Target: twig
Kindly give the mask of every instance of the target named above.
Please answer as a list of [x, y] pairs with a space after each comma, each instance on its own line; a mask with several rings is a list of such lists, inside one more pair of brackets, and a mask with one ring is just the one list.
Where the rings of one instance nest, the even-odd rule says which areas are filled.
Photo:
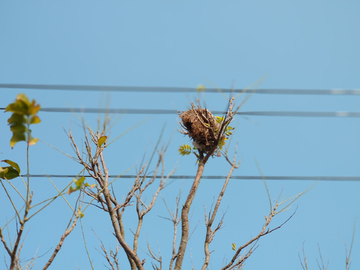
[[[235, 254], [229, 263], [220, 270], [222, 270], [229, 269], [234, 266], [238, 265], [243, 264], [245, 260], [249, 257], [256, 248], [256, 244], [259, 239], [264, 236], [280, 228], [290, 220], [296, 212], [296, 209], [295, 211], [290, 217], [281, 224], [278, 226], [272, 229], [267, 229], [273, 217], [275, 216], [276, 210], [279, 205], [278, 201], [268, 216], [265, 216], [265, 224], [264, 224], [262, 229], [259, 234], [240, 247], [239, 247], [235, 253]], [[236, 259], [240, 256], [240, 252], [245, 248], [247, 247], [250, 246], [250, 248], [246, 255], [240, 260], [236, 263], [235, 264]]]
[[46, 270], [51, 264], [60, 250], [63, 244], [66, 237], [72, 232], [75, 227], [80, 214], [75, 214], [74, 212], [75, 217], [70, 228], [69, 227], [71, 223], [73, 217], [71, 218], [67, 227], [59, 242], [52, 255], [44, 267], [43, 270]]
[[308, 267], [306, 258], [304, 246], [304, 242], [303, 241], [303, 245], [302, 252], [303, 250], [303, 255], [304, 259], [303, 257], [304, 265], [302, 262], [301, 256], [300, 254], [300, 250], [298, 254], [300, 261], [301, 265], [303, 269], [304, 270], [308, 270]]
[[235, 162], [236, 164], [236, 148], [233, 162], [228, 162], [233, 165], [232, 166], [225, 181], [222, 189], [219, 195], [213, 211], [209, 213], [209, 219], [206, 223], [207, 230], [204, 245], [205, 259], [204, 263], [202, 267], [202, 270], [206, 270], [209, 264], [210, 260], [210, 255], [209, 246], [216, 232], [217, 231], [221, 228], [223, 221], [224, 215], [221, 219], [218, 225], [214, 231], [213, 231], [211, 227], [215, 219], [217, 212], [226, 189], [229, 181], [233, 172], [233, 171], [236, 167]]

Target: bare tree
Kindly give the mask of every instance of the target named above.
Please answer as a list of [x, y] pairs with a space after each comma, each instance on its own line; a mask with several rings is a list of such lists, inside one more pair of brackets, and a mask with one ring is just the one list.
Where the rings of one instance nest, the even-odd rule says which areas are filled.
[[[145, 217], [152, 210], [161, 192], [167, 185], [169, 177], [174, 174], [175, 168], [165, 175], [165, 154], [169, 145], [159, 147], [160, 141], [155, 145], [153, 153], [148, 161], [140, 165], [132, 184], [128, 191], [121, 195], [122, 199], [118, 200], [119, 194], [114, 192], [113, 183], [121, 176], [111, 179], [109, 170], [106, 165], [105, 149], [113, 142], [107, 143], [110, 126], [110, 118], [106, 116], [101, 129], [94, 131], [83, 122], [84, 140], [83, 147], [79, 145], [70, 129], [67, 135], [75, 153], [75, 157], [70, 157], [84, 168], [74, 181], [75, 187], [69, 185], [50, 200], [52, 200], [64, 195], [64, 191], [68, 188], [68, 193], [79, 191], [79, 195], [76, 205], [72, 210], [72, 216], [66, 228], [50, 258], [43, 269], [47, 269], [51, 265], [62, 246], [65, 239], [73, 230], [77, 223], [89, 206], [94, 206], [107, 213], [117, 242], [117, 249], [108, 251], [100, 238], [100, 252], [104, 257], [109, 269], [120, 269], [118, 255], [122, 249], [127, 257], [130, 269], [145, 269], [146, 260], [139, 255], [139, 241]], [[236, 149], [232, 161], [228, 154], [229, 146], [225, 147], [226, 141], [230, 138], [233, 129], [230, 125], [234, 118], [235, 114], [242, 104], [234, 109], [234, 98], [230, 98], [226, 113], [221, 117], [215, 116], [207, 109], [201, 107], [199, 102], [196, 107], [193, 103], [188, 111], [179, 112], [181, 133], [189, 136], [194, 146], [184, 145], [179, 148], [180, 155], [194, 154], [197, 162], [197, 170], [195, 178], [183, 204], [181, 204], [181, 191], [176, 199], [176, 208], [174, 212], [169, 210], [168, 202], [164, 202], [171, 218], [162, 217], [172, 222], [174, 230], [170, 254], [169, 269], [179, 270], [184, 268], [183, 264], [190, 237], [190, 228], [189, 213], [200, 183], [205, 167], [208, 163], [210, 157], [224, 157], [230, 166], [229, 171], [215, 203], [209, 212], [205, 212], [205, 219], [206, 233], [204, 239], [204, 259], [201, 270], [208, 269], [211, 259], [211, 253], [210, 246], [216, 234], [222, 227], [225, 220], [224, 213], [218, 223], [214, 224], [229, 182], [235, 169], [239, 168], [240, 164], [236, 159]], [[286, 200], [280, 201], [280, 197], [273, 205], [269, 192], [270, 212], [265, 218], [265, 222], [257, 235], [238, 248], [233, 244], [234, 255], [224, 265], [221, 269], [242, 269], [246, 260], [251, 256], [258, 246], [258, 241], [264, 236], [278, 229], [291, 218], [293, 214], [279, 226], [270, 229], [270, 223], [276, 215], [287, 210], [294, 201], [301, 196], [304, 192]], [[20, 240], [25, 222], [29, 219], [28, 215], [33, 196], [28, 187], [27, 192], [28, 203], [25, 204], [24, 216], [16, 215], [21, 226], [13, 250], [7, 245], [0, 228], [1, 240], [11, 259], [10, 269], [14, 269], [17, 262], [19, 267]], [[124, 213], [131, 210], [135, 211], [137, 218], [137, 224], [132, 237], [132, 241], [125, 240], [126, 229], [124, 225]], [[149, 257], [154, 261], [150, 263], [153, 269], [162, 269], [164, 264], [160, 249], [156, 254], [148, 241], [147, 248]], [[155, 191], [147, 203], [144, 195], [152, 186]], [[95, 180], [95, 185], [85, 183], [85, 172]], [[152, 166], [152, 159], [157, 153], [157, 162]], [[91, 202], [86, 202], [86, 197]], [[151, 167], [152, 173], [148, 173]]]
[[[176, 170], [172, 170], [166, 177], [164, 158], [167, 147], [163, 147], [159, 150], [155, 147], [158, 157], [152, 176], [147, 174], [152, 158], [147, 164], [141, 165], [132, 186], [122, 200], [118, 200], [111, 183], [117, 179], [109, 179], [109, 171], [106, 166], [103, 150], [107, 147], [107, 134], [110, 118], [105, 118], [102, 129], [95, 132], [84, 124], [85, 152], [81, 153], [70, 129], [68, 135], [76, 155], [75, 160], [84, 167], [87, 172], [96, 182], [96, 192], [88, 185], [83, 186], [84, 192], [92, 198], [91, 204], [108, 213], [114, 232], [115, 237], [127, 256], [131, 269], [144, 269], [145, 259], [139, 257], [138, 252], [139, 238], [145, 216], [153, 209], [154, 204], [160, 193], [164, 189], [168, 179]], [[216, 234], [222, 227], [224, 220], [224, 214], [218, 223], [213, 227], [220, 205], [233, 171], [241, 165], [236, 162], [236, 149], [232, 162], [228, 156], [228, 147], [224, 149], [227, 140], [230, 136], [233, 129], [230, 125], [236, 112], [241, 105], [234, 109], [234, 97], [229, 102], [226, 114], [222, 117], [216, 117], [208, 110], [192, 104], [190, 109], [179, 113], [180, 119], [181, 133], [189, 136], [193, 142], [193, 147], [184, 144], [179, 150], [181, 155], [185, 155], [193, 153], [196, 157], [198, 163], [196, 176], [183, 205], [180, 207], [181, 195], [176, 198], [176, 209], [174, 213], [170, 211], [166, 201], [164, 201], [171, 218], [164, 218], [172, 221], [174, 229], [173, 240], [169, 269], [179, 270], [183, 268], [183, 263], [190, 235], [189, 212], [206, 165], [210, 157], [224, 157], [230, 165], [230, 170], [213, 208], [209, 213], [205, 213], [206, 234], [204, 241], [204, 250], [205, 258], [202, 266], [203, 270], [208, 268], [211, 256], [210, 245]], [[282, 205], [290, 200], [281, 201], [277, 200], [273, 207], [270, 201], [270, 212], [263, 227], [258, 234], [236, 250], [235, 254], [222, 269], [242, 268], [245, 261], [254, 251], [260, 238], [280, 228], [284, 224], [272, 229], [267, 228], [275, 215], [286, 210], [292, 202], [298, 198], [301, 194], [284, 206]], [[125, 242], [125, 230], [123, 222], [123, 214], [132, 204], [138, 220], [132, 243]], [[153, 269], [162, 269], [163, 263], [161, 253], [155, 254], [148, 243], [148, 255], [156, 262], [152, 264]], [[159, 175], [160, 180], [149, 204], [142, 199], [144, 193], [150, 186], [155, 184], [155, 179]], [[115, 269], [114, 263], [110, 259], [109, 254], [101, 241], [101, 249], [111, 269]], [[181, 231], [180, 241], [177, 247], [178, 226], [181, 222], [180, 232]]]
[[[91, 129], [84, 126], [85, 146], [85, 159], [82, 155], [70, 129], [69, 137], [77, 157], [77, 162], [82, 165], [88, 173], [96, 182], [96, 193], [89, 187], [85, 187], [85, 193], [98, 203], [98, 207], [109, 214], [115, 237], [127, 255], [131, 269], [144, 269], [144, 265], [145, 261], [138, 257], [138, 242], [145, 215], [152, 209], [160, 191], [164, 189], [168, 179], [176, 170], [172, 170], [166, 177], [165, 172], [165, 166], [164, 157], [167, 147], [158, 150], [155, 148], [158, 154], [158, 158], [153, 175], [150, 178], [147, 174], [149, 164], [142, 165], [134, 181], [133, 185], [125, 197], [124, 201], [118, 201], [115, 193], [112, 188], [112, 182], [116, 180], [109, 180], [109, 170], [107, 169], [103, 151], [107, 145], [105, 141], [107, 128], [109, 123], [108, 117], [104, 122], [102, 130], [95, 133]], [[123, 222], [123, 215], [127, 207], [131, 205], [132, 200], [134, 200], [138, 221], [136, 230], [134, 234], [132, 246], [125, 241], [125, 230]], [[155, 178], [160, 175], [160, 181], [156, 191], [148, 205], [143, 199], [142, 196], [149, 187], [155, 183]]]

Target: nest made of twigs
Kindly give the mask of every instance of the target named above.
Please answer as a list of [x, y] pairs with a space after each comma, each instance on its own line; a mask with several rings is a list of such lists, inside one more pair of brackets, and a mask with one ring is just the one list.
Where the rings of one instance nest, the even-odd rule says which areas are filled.
[[218, 143], [216, 138], [216, 134], [220, 127], [216, 120], [215, 116], [208, 110], [200, 107], [196, 108], [194, 105], [191, 109], [183, 112], [179, 112], [179, 116], [181, 120], [180, 124], [184, 130], [183, 129], [182, 133], [188, 135], [193, 141], [194, 146], [199, 149], [206, 153], [214, 147]]

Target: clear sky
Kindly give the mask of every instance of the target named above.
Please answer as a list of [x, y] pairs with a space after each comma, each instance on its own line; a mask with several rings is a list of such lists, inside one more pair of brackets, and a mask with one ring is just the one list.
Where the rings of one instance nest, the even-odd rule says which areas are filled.
[[[185, 90], [203, 84], [208, 87], [231, 88], [245, 88], [267, 76], [258, 87], [262, 89], [360, 89], [360, 1], [90, 1], [10, 1], [0, 0], [0, 83], [103, 85], [184, 87], [184, 93], [143, 93], [0, 89], [0, 108], [6, 107], [22, 91], [45, 107], [86, 108], [107, 107], [106, 99], [110, 97], [110, 108], [167, 109], [186, 110], [198, 96]], [[234, 176], [260, 175], [255, 162], [255, 156], [264, 174], [270, 176], [360, 176], [360, 118], [281, 117], [259, 116], [242, 117], [237, 116], [233, 124], [238, 124], [233, 142], [239, 142], [238, 157], [243, 163]], [[329, 261], [329, 269], [345, 269], [345, 240], [349, 249], [355, 220], [360, 214], [360, 183], [355, 181], [318, 181], [314, 187], [297, 201], [289, 211], [277, 216], [270, 228], [282, 223], [298, 207], [295, 216], [279, 230], [261, 239], [259, 247], [246, 263], [245, 269], [302, 269], [297, 255], [304, 243], [309, 269], [317, 268], [318, 244], [325, 262]], [[178, 146], [190, 141], [178, 132], [177, 115], [145, 115], [125, 114], [111, 132], [110, 138], [114, 138], [136, 123], [148, 120], [106, 149], [106, 159], [111, 174], [119, 174], [142, 161], [144, 154], [147, 160], [166, 122], [162, 142], [166, 143], [173, 134], [165, 159], [166, 173], [177, 167], [176, 175], [196, 175], [195, 156], [179, 157]], [[262, 180], [230, 180], [219, 214], [226, 212], [223, 229], [218, 232], [211, 246], [212, 260], [209, 269], [220, 269], [224, 259], [232, 258], [231, 243], [241, 245], [259, 232], [269, 209], [268, 197]], [[31, 174], [77, 174], [83, 168], [44, 143], [50, 144], [69, 154], [73, 154], [64, 130], [72, 128], [79, 144], [83, 143], [79, 119], [74, 114], [40, 112], [41, 124], [33, 127], [33, 134], [43, 141], [31, 148]], [[243, 107], [241, 111], [314, 111], [318, 112], [359, 111], [359, 96], [264, 95], [254, 93]], [[27, 228], [28, 233], [22, 254], [24, 260], [31, 259], [35, 252], [44, 256], [38, 259], [34, 269], [41, 269], [66, 227], [71, 210], [60, 198], [55, 204], [33, 219]], [[190, 241], [183, 269], [191, 269], [191, 256], [196, 270], [203, 264], [204, 214], [204, 204], [209, 209], [213, 199], [218, 193], [224, 181], [203, 179], [191, 209], [192, 213], [191, 227], [196, 229]], [[168, 216], [163, 200], [159, 199], [154, 209], [146, 218], [140, 241], [144, 251], [139, 250], [139, 256], [147, 261], [145, 268], [150, 270], [152, 261], [145, 253], [146, 236], [154, 250], [160, 249], [167, 269], [169, 259], [173, 225], [158, 216]], [[91, 228], [101, 237], [107, 248], [116, 246], [107, 217], [96, 208], [87, 210], [82, 222], [95, 269], [103, 269], [105, 260], [96, 249], [99, 243]], [[86, 255], [80, 227], [78, 225], [65, 243], [51, 269], [89, 269], [90, 265]], [[11, 151], [9, 144], [11, 133], [5, 124], [9, 114], [0, 113], [0, 159], [13, 159], [25, 170], [25, 143], [20, 143]], [[292, 180], [269, 180], [268, 185], [273, 199], [290, 197], [307, 189], [314, 181]], [[176, 180], [160, 193], [172, 210], [175, 206], [175, 198], [181, 187], [184, 200], [193, 180]], [[32, 179], [35, 203], [54, 195], [56, 191], [46, 178]], [[205, 169], [205, 175], [226, 175], [230, 167], [222, 158], [213, 158]], [[223, 95], [209, 93], [204, 96], [209, 110], [225, 110], [227, 103]], [[15, 214], [1, 188], [0, 195], [0, 226]], [[357, 225], [352, 261], [352, 269], [360, 268], [360, 226]], [[115, 186], [120, 199], [132, 184], [133, 179], [120, 179]], [[126, 227], [128, 242], [136, 224], [134, 212], [128, 208]], [[86, 121], [95, 129], [98, 114], [85, 114]], [[59, 188], [67, 185], [69, 178], [53, 178]], [[128, 269], [128, 264], [121, 255], [121, 269]], [[21, 186], [21, 179], [15, 179], [11, 183]], [[0, 244], [0, 255], [7, 254]], [[1, 259], [0, 268], [5, 266]]]

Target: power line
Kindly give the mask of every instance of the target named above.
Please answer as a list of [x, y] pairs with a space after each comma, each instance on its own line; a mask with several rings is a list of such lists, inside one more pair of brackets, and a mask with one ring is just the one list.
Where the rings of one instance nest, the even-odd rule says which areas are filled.
[[[232, 176], [231, 179], [242, 180], [285, 180], [292, 181], [296, 180], [307, 181], [360, 181], [360, 176], [262, 176], [254, 176], [248, 175], [250, 176]], [[42, 175], [30, 174], [29, 177], [38, 178], [74, 178], [79, 176], [77, 175], [60, 175], [56, 174], [52, 175]], [[186, 175], [172, 175], [168, 178], [173, 179], [194, 179], [196, 176]], [[203, 179], [217, 180], [222, 179], [226, 179], [226, 176], [221, 176], [212, 175], [208, 176], [202, 176]], [[121, 175], [120, 179], [121, 178], [136, 178], [138, 175]], [[115, 178], [119, 177], [119, 175], [109, 175], [110, 178]], [[161, 178], [161, 176], [156, 176], [157, 180]], [[91, 178], [91, 176], [84, 176], [87, 178]], [[153, 178], [151, 175], [146, 178]], [[22, 175], [22, 177], [27, 177], [27, 175]]]
[[[322, 112], [300, 111], [246, 111], [244, 112], [236, 112], [237, 115], [250, 116], [262, 116], [285, 117], [337, 117], [360, 118], [360, 112], [348, 112], [344, 111], [328, 112]], [[176, 114], [179, 112], [177, 110], [157, 109], [125, 109], [103, 108], [41, 108], [41, 112], [64, 113], [69, 113], [73, 112], [80, 113], [102, 113], [125, 114]], [[219, 114], [221, 115], [225, 113], [224, 111], [212, 111], [213, 114]], [[0, 108], [0, 110], [5, 110], [5, 108]]]
[[[15, 89], [51, 90], [95, 91], [114, 92], [144, 92], [153, 93], [151, 92], [172, 93], [197, 92], [197, 88], [175, 87], [169, 87], [125, 86], [92, 85], [63, 85], [41, 84], [0, 84], [0, 88]], [[227, 93], [235, 93], [250, 92], [256, 94], [265, 94], [288, 95], [360, 95], [360, 89], [322, 89], [324, 90], [316, 89], [258, 89], [254, 90], [238, 89], [228, 89], [206, 88], [205, 93], [216, 93], [220, 92]]]

